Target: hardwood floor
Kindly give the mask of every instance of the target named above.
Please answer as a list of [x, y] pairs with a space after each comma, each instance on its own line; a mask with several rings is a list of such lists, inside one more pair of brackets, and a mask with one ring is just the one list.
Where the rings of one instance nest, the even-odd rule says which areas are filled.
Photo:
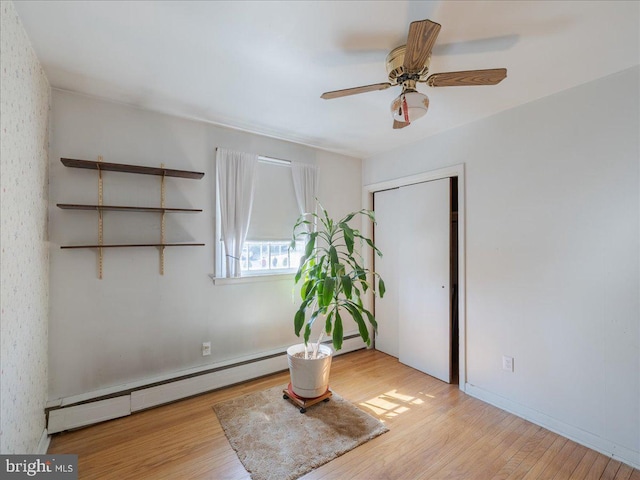
[[[464, 394], [455, 386], [450, 386], [399, 363], [396, 359], [370, 349], [335, 357], [332, 367], [331, 389], [386, 423], [390, 431], [305, 475], [304, 480], [363, 479], [416, 480], [420, 479], [509, 480], [519, 479], [592, 480], [640, 480], [640, 471], [584, 447], [524, 420]], [[53, 454], [71, 453], [79, 455], [79, 479], [207, 479], [218, 480], [250, 478], [227, 441], [212, 408], [213, 404], [233, 397], [288, 383], [288, 371], [76, 431], [58, 434], [53, 437], [49, 450]]]

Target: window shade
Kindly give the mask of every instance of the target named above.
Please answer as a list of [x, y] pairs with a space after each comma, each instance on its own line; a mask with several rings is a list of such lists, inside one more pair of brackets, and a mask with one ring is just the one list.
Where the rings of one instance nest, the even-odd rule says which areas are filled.
[[250, 223], [246, 239], [267, 241], [280, 240], [287, 240], [291, 238], [293, 227], [299, 215], [290, 166], [268, 163], [260, 161], [257, 166], [255, 177], [253, 206]]

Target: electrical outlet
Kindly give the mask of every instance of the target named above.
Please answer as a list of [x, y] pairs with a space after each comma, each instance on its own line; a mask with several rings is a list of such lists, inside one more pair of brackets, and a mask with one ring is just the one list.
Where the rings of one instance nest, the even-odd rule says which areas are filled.
[[207, 356], [211, 355], [211, 342], [203, 342], [202, 345], [202, 356]]
[[502, 358], [502, 364], [503, 370], [514, 372], [514, 357], [504, 356]]

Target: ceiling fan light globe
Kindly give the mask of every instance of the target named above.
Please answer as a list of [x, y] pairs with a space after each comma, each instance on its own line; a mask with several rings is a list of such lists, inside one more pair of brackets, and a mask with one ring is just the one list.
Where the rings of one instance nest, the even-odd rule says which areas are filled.
[[392, 101], [390, 108], [394, 120], [405, 123], [410, 123], [424, 116], [427, 112], [429, 104], [429, 100], [427, 96], [417, 91], [412, 91], [410, 92], [402, 93]]

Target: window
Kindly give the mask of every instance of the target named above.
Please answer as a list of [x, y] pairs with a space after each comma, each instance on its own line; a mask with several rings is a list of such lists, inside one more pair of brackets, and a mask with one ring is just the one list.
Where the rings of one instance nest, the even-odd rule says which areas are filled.
[[301, 259], [304, 247], [303, 242], [297, 242], [295, 250], [289, 250], [290, 242], [246, 241], [243, 248], [241, 260], [241, 270], [243, 273], [279, 273], [297, 269]]
[[[271, 275], [295, 272], [299, 265], [300, 259], [304, 251], [304, 244], [303, 240], [296, 242], [295, 250], [289, 250], [293, 226], [300, 215], [295, 195], [290, 162], [263, 157], [259, 157], [255, 173], [252, 209], [248, 228], [240, 259], [240, 268], [241, 276], [250, 276]], [[225, 277], [225, 255], [223, 241], [217, 242], [216, 267], [216, 277]], [[218, 239], [222, 238], [219, 220], [217, 226]]]

